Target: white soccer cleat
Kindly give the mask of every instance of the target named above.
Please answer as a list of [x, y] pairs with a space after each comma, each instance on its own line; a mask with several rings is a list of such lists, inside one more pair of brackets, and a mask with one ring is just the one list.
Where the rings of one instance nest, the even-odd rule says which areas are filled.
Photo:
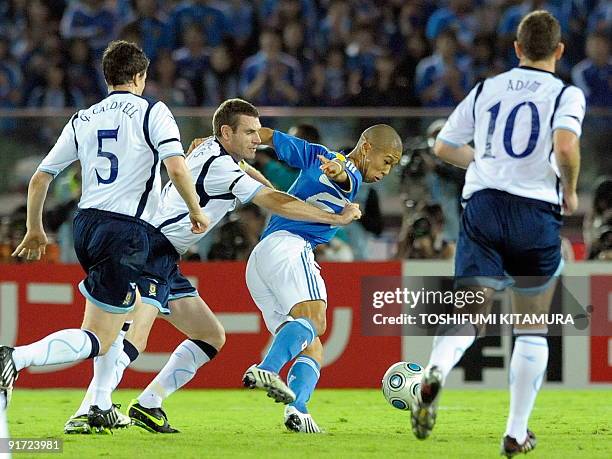
[[117, 417], [116, 421], [113, 428], [116, 429], [121, 429], [126, 428], [132, 425], [132, 421], [130, 417], [124, 414], [120, 411], [121, 405], [117, 404], [113, 404], [113, 408]]
[[288, 404], [294, 402], [296, 397], [294, 393], [284, 382], [278, 374], [260, 368], [256, 365], [253, 365], [248, 368], [243, 377], [243, 386], [251, 389], [258, 388], [266, 390], [269, 397], [273, 398], [278, 403]]
[[284, 415], [285, 419], [284, 423], [287, 429], [294, 432], [305, 433], [323, 433], [310, 414], [302, 413], [293, 406], [286, 406]]

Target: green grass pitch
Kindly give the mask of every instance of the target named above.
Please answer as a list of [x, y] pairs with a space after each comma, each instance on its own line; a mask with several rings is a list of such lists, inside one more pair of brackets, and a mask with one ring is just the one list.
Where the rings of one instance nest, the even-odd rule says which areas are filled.
[[[448, 390], [444, 392], [436, 428], [429, 440], [417, 441], [410, 432], [408, 413], [391, 408], [378, 390], [317, 390], [311, 403], [311, 412], [326, 434], [322, 435], [302, 435], [286, 432], [282, 423], [283, 406], [274, 404], [263, 392], [243, 390], [183, 390], [172, 396], [165, 405], [171, 424], [183, 432], [176, 435], [155, 435], [135, 427], [117, 432], [113, 435], [67, 436], [62, 434], [64, 423], [77, 407], [83, 392], [71, 390], [21, 390], [16, 388], [9, 413], [11, 435], [15, 438], [63, 438], [64, 454], [44, 455], [16, 454], [15, 459], [30, 457], [81, 458], [101, 457], [122, 458], [204, 458], [259, 457], [311, 458], [400, 457], [409, 458], [498, 457], [500, 439], [504, 430], [509, 396], [505, 391], [482, 390], [466, 391]], [[538, 437], [538, 447], [528, 457], [599, 458], [612, 458], [612, 407], [609, 390], [575, 391], [549, 389], [541, 391], [529, 425]], [[126, 406], [136, 391], [117, 391], [113, 400]]]

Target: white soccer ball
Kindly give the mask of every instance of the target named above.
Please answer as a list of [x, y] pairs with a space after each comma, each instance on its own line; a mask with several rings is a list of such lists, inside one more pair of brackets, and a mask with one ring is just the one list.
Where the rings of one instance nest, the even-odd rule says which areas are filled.
[[412, 362], [399, 362], [392, 365], [385, 373], [382, 380], [382, 388], [383, 394], [388, 402], [394, 407], [401, 410], [409, 410], [412, 403], [417, 400], [420, 395], [420, 385], [423, 372], [423, 367], [416, 363]]

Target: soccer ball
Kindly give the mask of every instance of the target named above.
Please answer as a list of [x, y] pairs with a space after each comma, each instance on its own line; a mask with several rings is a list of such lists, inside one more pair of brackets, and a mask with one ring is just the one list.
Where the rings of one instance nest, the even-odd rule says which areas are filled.
[[383, 394], [387, 401], [394, 407], [401, 410], [409, 410], [412, 403], [417, 400], [420, 395], [420, 384], [423, 372], [423, 367], [416, 363], [412, 362], [399, 362], [392, 365], [385, 373], [382, 380], [382, 388]]

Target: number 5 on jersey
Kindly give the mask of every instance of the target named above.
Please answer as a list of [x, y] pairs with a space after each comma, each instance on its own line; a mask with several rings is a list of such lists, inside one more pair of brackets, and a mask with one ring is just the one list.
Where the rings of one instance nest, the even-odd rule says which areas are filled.
[[97, 156], [107, 158], [110, 162], [110, 173], [107, 179], [102, 178], [96, 168], [96, 173], [98, 184], [108, 184], [112, 183], [116, 180], [118, 173], [118, 160], [117, 156], [110, 152], [102, 150], [104, 139], [117, 141], [119, 126], [115, 129], [107, 130], [98, 130], [97, 134], [98, 138], [98, 147]]

